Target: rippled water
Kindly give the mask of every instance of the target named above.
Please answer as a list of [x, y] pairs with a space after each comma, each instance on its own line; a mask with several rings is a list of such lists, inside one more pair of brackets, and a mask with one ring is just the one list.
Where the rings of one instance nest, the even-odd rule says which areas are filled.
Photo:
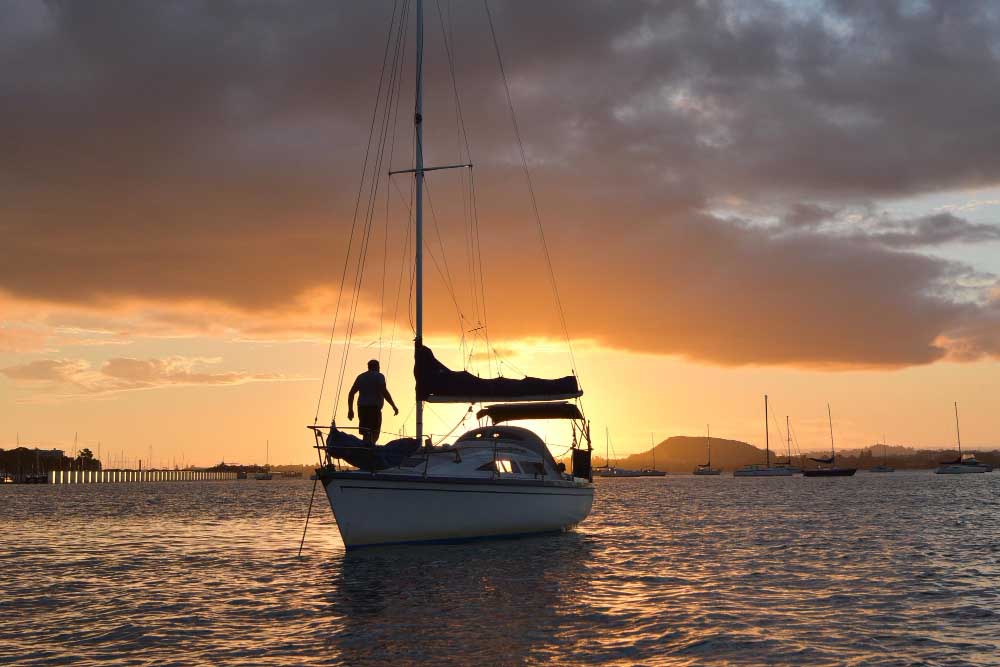
[[345, 554], [323, 496], [318, 498], [302, 560], [295, 557], [311, 486], [307, 481], [253, 481], [78, 486], [0, 487], [0, 664], [297, 665], [301, 664], [670, 665], [1000, 665], [1000, 473], [948, 478], [927, 473], [861, 474], [849, 479], [682, 477], [599, 480], [593, 515], [576, 532], [557, 536], [461, 545], [372, 549]]

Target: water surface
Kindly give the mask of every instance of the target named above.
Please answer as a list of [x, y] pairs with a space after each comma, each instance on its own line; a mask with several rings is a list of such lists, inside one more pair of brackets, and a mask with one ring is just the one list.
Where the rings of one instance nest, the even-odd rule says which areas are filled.
[[0, 487], [0, 663], [23, 665], [110, 664], [133, 665], [383, 665], [387, 664], [484, 665], [1000, 665], [1000, 474], [951, 477], [905, 472], [840, 479], [696, 477], [599, 479], [593, 514], [577, 531], [558, 536], [446, 546], [381, 548], [345, 553], [323, 496], [319, 493], [302, 560], [296, 554], [312, 483], [305, 481], [246, 481], [117, 485]]

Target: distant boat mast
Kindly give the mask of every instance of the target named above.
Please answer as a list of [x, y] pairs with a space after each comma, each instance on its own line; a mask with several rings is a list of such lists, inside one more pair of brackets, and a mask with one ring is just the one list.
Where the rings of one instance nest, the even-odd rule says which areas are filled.
[[766, 458], [766, 465], [769, 469], [770, 465], [769, 435], [768, 414], [768, 397], [765, 393], [764, 397], [765, 415], [765, 436]]
[[790, 419], [788, 415], [786, 415], [786, 457], [790, 464], [791, 460], [791, 438], [790, 423]]
[[[831, 446], [831, 459], [835, 459], [834, 435], [832, 425], [832, 414], [829, 402], [828, 404], [828, 418], [830, 434]], [[831, 461], [831, 465], [834, 463]]]
[[956, 433], [959, 458], [960, 460], [962, 457], [962, 449], [960, 436], [959, 417], [958, 413], [957, 400], [954, 404], [955, 419], [956, 427]]
[[706, 425], [707, 435], [707, 452], [708, 458], [707, 463], [707, 467], [711, 468], [711, 444], [710, 425], [708, 424]]

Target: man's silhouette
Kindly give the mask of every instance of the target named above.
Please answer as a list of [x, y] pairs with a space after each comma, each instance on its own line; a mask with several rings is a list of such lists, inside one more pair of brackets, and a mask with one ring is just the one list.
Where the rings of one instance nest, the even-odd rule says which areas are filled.
[[368, 371], [358, 375], [348, 395], [348, 420], [354, 420], [354, 396], [358, 393], [358, 407], [359, 429], [364, 439], [374, 444], [378, 439], [381, 431], [382, 409], [386, 400], [393, 409], [396, 416], [400, 413], [387, 388], [385, 376], [380, 373], [379, 361], [371, 359], [368, 363]]

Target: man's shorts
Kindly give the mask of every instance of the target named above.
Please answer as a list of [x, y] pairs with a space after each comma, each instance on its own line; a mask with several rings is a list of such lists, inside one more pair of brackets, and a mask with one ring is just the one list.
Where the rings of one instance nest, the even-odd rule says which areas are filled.
[[377, 406], [358, 406], [358, 415], [360, 432], [362, 437], [369, 440], [374, 443], [378, 440], [380, 436], [382, 417], [382, 408]]

